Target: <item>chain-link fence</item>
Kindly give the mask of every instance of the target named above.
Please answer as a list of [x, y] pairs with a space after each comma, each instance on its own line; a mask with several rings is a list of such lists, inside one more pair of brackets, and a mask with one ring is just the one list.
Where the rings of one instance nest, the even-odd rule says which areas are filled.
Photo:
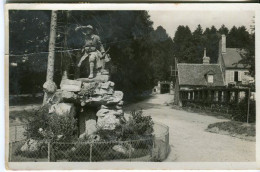
[[26, 124], [19, 124], [13, 125], [9, 127], [9, 140], [10, 142], [21, 141], [27, 138], [24, 135], [25, 132], [28, 124], [24, 123]]
[[12, 142], [9, 143], [9, 162], [41, 162], [48, 161], [48, 152], [49, 150], [48, 145], [49, 147], [48, 142], [44, 143], [40, 143], [40, 141], [37, 141], [33, 139], [29, 139], [27, 140], [23, 140]]
[[55, 142], [39, 140], [30, 138], [25, 140], [13, 141], [10, 140], [9, 149], [9, 161], [12, 162], [27, 162], [25, 161], [34, 162], [48, 161], [51, 162], [86, 162], [109, 161], [163, 161], [167, 157], [169, 150], [169, 131], [168, 126], [161, 124], [156, 123], [154, 126], [154, 134], [151, 136], [145, 139], [122, 141], [100, 142]]

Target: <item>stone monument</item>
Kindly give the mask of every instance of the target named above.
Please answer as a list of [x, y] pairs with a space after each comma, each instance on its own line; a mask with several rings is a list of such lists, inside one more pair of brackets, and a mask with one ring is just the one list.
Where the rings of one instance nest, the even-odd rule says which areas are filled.
[[88, 78], [80, 78], [73, 80], [68, 79], [66, 71], [64, 73], [60, 85], [60, 89], [57, 89], [56, 85], [51, 82], [45, 82], [44, 89], [48, 96], [47, 103], [49, 106], [49, 113], [55, 113], [59, 115], [72, 115], [78, 119], [79, 136], [80, 138], [89, 137], [100, 128], [107, 130], [114, 130], [117, 124], [126, 120], [122, 107], [123, 105], [123, 92], [114, 90], [115, 82], [110, 81], [109, 72], [105, 69], [105, 65], [110, 59], [109, 55], [104, 49], [98, 36], [92, 34], [93, 26], [80, 27], [82, 28], [86, 28], [87, 34], [86, 32], [87, 38], [83, 50], [83, 55], [78, 64], [79, 67], [83, 61], [88, 58], [90, 65], [90, 72]]

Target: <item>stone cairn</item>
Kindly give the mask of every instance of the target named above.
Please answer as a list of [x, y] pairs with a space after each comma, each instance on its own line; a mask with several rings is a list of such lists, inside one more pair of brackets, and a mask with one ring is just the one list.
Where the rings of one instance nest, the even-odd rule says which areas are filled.
[[43, 87], [44, 87], [44, 91], [48, 94], [49, 113], [55, 113], [59, 115], [72, 115], [78, 119], [79, 134], [79, 138], [89, 137], [99, 129], [114, 130], [116, 126], [123, 120], [125, 121], [126, 119], [122, 108], [123, 104], [123, 91], [114, 91], [115, 83], [109, 80], [109, 75], [97, 75], [94, 79], [84, 78], [80, 78], [76, 80], [71, 80], [64, 76], [60, 84], [60, 89], [57, 88], [54, 82], [46, 82]]

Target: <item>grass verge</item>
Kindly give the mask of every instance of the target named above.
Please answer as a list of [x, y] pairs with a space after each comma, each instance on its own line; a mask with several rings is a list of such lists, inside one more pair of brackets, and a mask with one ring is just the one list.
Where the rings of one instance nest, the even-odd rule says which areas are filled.
[[255, 124], [249, 124], [236, 121], [229, 121], [225, 122], [220, 122], [212, 124], [210, 124], [206, 130], [207, 131], [215, 133], [227, 135], [231, 135], [231, 136], [247, 140], [254, 141], [255, 141], [256, 130], [255, 129]]

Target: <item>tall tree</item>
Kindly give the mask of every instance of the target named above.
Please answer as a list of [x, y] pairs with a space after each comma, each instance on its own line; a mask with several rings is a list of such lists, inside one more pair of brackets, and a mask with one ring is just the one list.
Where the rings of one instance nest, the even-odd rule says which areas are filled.
[[218, 31], [221, 35], [223, 34], [227, 36], [229, 31], [229, 30], [224, 24], [222, 25], [221, 26]]
[[196, 63], [202, 63], [203, 52], [205, 47], [204, 43], [205, 41], [203, 35], [203, 30], [201, 26], [202, 25], [198, 25], [196, 29], [195, 30], [192, 35], [193, 39], [192, 40], [194, 48], [194, 52], [193, 53], [194, 55], [194, 59], [196, 59]]
[[152, 71], [154, 78], [154, 83], [156, 83], [159, 81], [168, 80], [172, 79], [170, 77], [170, 68], [171, 64], [172, 66], [174, 65], [173, 46], [173, 42], [171, 38], [169, 36], [166, 31], [162, 26], [158, 26], [156, 30], [155, 31], [151, 33], [151, 36], [153, 47], [152, 51], [151, 64], [153, 71]]
[[229, 33], [228, 32], [227, 41], [227, 47], [232, 48], [242, 48], [246, 47], [249, 43], [250, 42], [249, 33], [246, 28], [245, 26], [241, 26], [237, 28], [238, 27], [233, 26]]
[[173, 39], [174, 45], [174, 53], [179, 62], [189, 62], [193, 63], [196, 62], [193, 55], [194, 48], [192, 42], [192, 34], [188, 26], [184, 26], [180, 25], [175, 33], [175, 35]]
[[45, 81], [46, 77], [47, 58], [48, 54], [47, 55], [48, 48], [50, 19], [51, 11], [17, 10], [9, 10], [9, 53], [10, 53], [9, 57], [10, 69], [9, 67], [10, 79], [10, 94], [25, 94], [32, 93], [32, 95], [42, 90], [42, 86]]
[[213, 26], [209, 29], [210, 28], [206, 28], [203, 34], [204, 44], [207, 51], [207, 56], [211, 57], [210, 58], [210, 63], [216, 63], [218, 58], [218, 54], [219, 40], [219, 36], [217, 32], [217, 28], [216, 30], [215, 26]]

